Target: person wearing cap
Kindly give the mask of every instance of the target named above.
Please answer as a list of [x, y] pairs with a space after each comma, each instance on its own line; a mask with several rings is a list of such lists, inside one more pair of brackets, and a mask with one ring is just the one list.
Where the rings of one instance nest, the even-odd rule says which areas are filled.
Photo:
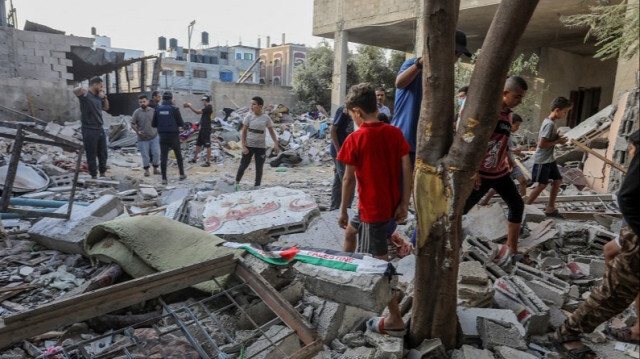
[[109, 102], [103, 90], [103, 82], [100, 77], [96, 76], [89, 80], [89, 90], [79, 86], [73, 90], [80, 102], [81, 118], [81, 128], [83, 139], [83, 144], [85, 151], [89, 172], [92, 178], [96, 179], [99, 170], [100, 177], [104, 177], [107, 169], [107, 138], [103, 126], [102, 110], [108, 111], [109, 107]]
[[137, 145], [142, 156], [144, 173], [145, 178], [150, 176], [149, 168], [151, 163], [153, 166], [155, 175], [160, 174], [159, 166], [160, 162], [160, 147], [158, 133], [156, 128], [152, 127], [152, 122], [155, 110], [148, 105], [148, 100], [146, 94], [141, 94], [138, 98], [139, 108], [134, 111], [131, 120], [131, 126], [138, 136]]
[[207, 149], [207, 154], [206, 161], [203, 167], [209, 167], [211, 160], [211, 138], [212, 126], [211, 124], [213, 112], [213, 108], [211, 104], [210, 105], [211, 99], [209, 95], [204, 95], [201, 99], [203, 104], [203, 108], [199, 110], [195, 109], [190, 103], [184, 103], [184, 107], [189, 109], [196, 114], [200, 114], [201, 118], [199, 124], [199, 132], [196, 144], [195, 154], [190, 163], [197, 163], [198, 156], [202, 148], [203, 147]]
[[[403, 133], [411, 147], [410, 158], [413, 165], [415, 162], [417, 126], [420, 112], [422, 97], [422, 74], [423, 61], [422, 57], [407, 59], [402, 65], [398, 73], [395, 83], [396, 88], [394, 108], [394, 115], [391, 124], [399, 128]], [[455, 42], [456, 41], [454, 58], [456, 62], [462, 54], [471, 57], [471, 54], [466, 46], [467, 42], [466, 36], [463, 31], [456, 30]]]
[[182, 127], [184, 127], [184, 122], [180, 113], [179, 108], [172, 104], [173, 97], [171, 91], [165, 91], [162, 96], [162, 102], [155, 110], [152, 122], [152, 127], [156, 128], [160, 137], [161, 160], [160, 164], [163, 184], [168, 184], [167, 171], [168, 154], [169, 150], [173, 150], [178, 164], [180, 176], [180, 180], [186, 179], [187, 177], [184, 171], [183, 162], [180, 145], [180, 139], [179, 134]]

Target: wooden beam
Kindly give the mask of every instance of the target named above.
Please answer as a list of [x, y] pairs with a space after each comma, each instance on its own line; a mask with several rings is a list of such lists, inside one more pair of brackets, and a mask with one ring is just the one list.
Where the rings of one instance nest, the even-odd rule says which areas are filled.
[[612, 161], [603, 156], [595, 151], [579, 142], [574, 139], [571, 139], [571, 143], [599, 159], [618, 170], [626, 174], [627, 170], [627, 169]]
[[126, 307], [209, 280], [213, 277], [232, 273], [236, 266], [236, 261], [231, 253], [223, 257], [147, 276], [93, 291], [88, 293], [42, 306], [36, 309], [16, 314], [5, 318], [0, 323], [0, 349], [19, 342], [25, 339], [74, 323], [79, 322]]

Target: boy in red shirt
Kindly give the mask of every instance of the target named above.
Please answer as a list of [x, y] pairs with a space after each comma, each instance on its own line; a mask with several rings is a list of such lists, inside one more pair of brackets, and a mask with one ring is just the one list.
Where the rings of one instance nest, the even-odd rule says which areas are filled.
[[[354, 190], [356, 178], [358, 183], [360, 225], [358, 226], [359, 238], [357, 251], [370, 254], [376, 258], [388, 261], [387, 226], [392, 219], [397, 223], [406, 220], [411, 190], [411, 165], [409, 157], [410, 147], [399, 129], [378, 120], [375, 90], [371, 85], [365, 83], [351, 87], [345, 101], [345, 109], [360, 128], [347, 137], [338, 154], [337, 159], [346, 165], [343, 181], [341, 213], [339, 219], [340, 228], [346, 228], [349, 219], [346, 204]], [[406, 332], [397, 301], [396, 295], [389, 304], [389, 316], [372, 318], [367, 323], [368, 328], [373, 331], [394, 336], [403, 336]]]
[[507, 204], [509, 209], [508, 220], [507, 245], [510, 251], [514, 255], [513, 260], [519, 260], [527, 264], [532, 264], [529, 259], [518, 254], [518, 242], [524, 208], [524, 203], [517, 188], [510, 177], [507, 159], [509, 141], [512, 125], [512, 113], [511, 109], [520, 104], [528, 89], [526, 81], [517, 75], [507, 78], [503, 93], [503, 103], [498, 122], [489, 141], [487, 152], [482, 161], [476, 180], [476, 187], [467, 199], [464, 209], [465, 214], [482, 199], [489, 189], [494, 189]]

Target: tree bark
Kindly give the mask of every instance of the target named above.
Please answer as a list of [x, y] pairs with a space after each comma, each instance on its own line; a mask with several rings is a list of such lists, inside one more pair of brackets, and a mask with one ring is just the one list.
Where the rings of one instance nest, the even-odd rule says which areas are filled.
[[414, 178], [414, 200], [418, 221], [416, 270], [409, 342], [410, 346], [418, 346], [424, 339], [439, 337], [448, 349], [455, 347], [457, 335], [457, 278], [461, 241], [461, 215], [466, 200], [473, 188], [476, 172], [485, 153], [488, 140], [496, 125], [501, 105], [504, 82], [515, 48], [535, 9], [539, 0], [505, 0], [501, 1], [484, 42], [482, 50], [471, 78], [466, 105], [460, 117], [461, 122], [457, 133], [453, 137], [453, 61], [455, 30], [459, 2], [442, 0], [425, 0], [425, 37], [423, 79], [423, 98], [418, 129], [417, 157]]

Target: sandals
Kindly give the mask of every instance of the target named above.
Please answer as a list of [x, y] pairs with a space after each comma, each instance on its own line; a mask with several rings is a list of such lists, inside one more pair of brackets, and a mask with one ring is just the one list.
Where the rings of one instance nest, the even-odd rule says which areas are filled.
[[608, 324], [605, 329], [605, 333], [613, 338], [618, 341], [623, 342], [640, 345], [640, 340], [634, 339], [632, 337], [631, 327], [617, 328], [612, 328]]
[[372, 331], [377, 333], [384, 334], [395, 337], [404, 337], [406, 334], [406, 328], [398, 329], [385, 329], [384, 326], [385, 317], [373, 317], [368, 320], [366, 324], [368, 329]]
[[548, 217], [550, 217], [562, 219], [566, 218], [557, 210], [559, 209], [554, 209], [553, 211], [549, 213], [545, 212], [545, 215]]
[[556, 330], [551, 340], [559, 354], [564, 358], [575, 359], [586, 359], [589, 354], [593, 357], [597, 357], [597, 355], [592, 349], [587, 346], [583, 344], [583, 347], [580, 348], [568, 349], [564, 346], [565, 343], [574, 342], [581, 342], [581, 338], [576, 335], [562, 335], [562, 329], [565, 325], [560, 325]]

